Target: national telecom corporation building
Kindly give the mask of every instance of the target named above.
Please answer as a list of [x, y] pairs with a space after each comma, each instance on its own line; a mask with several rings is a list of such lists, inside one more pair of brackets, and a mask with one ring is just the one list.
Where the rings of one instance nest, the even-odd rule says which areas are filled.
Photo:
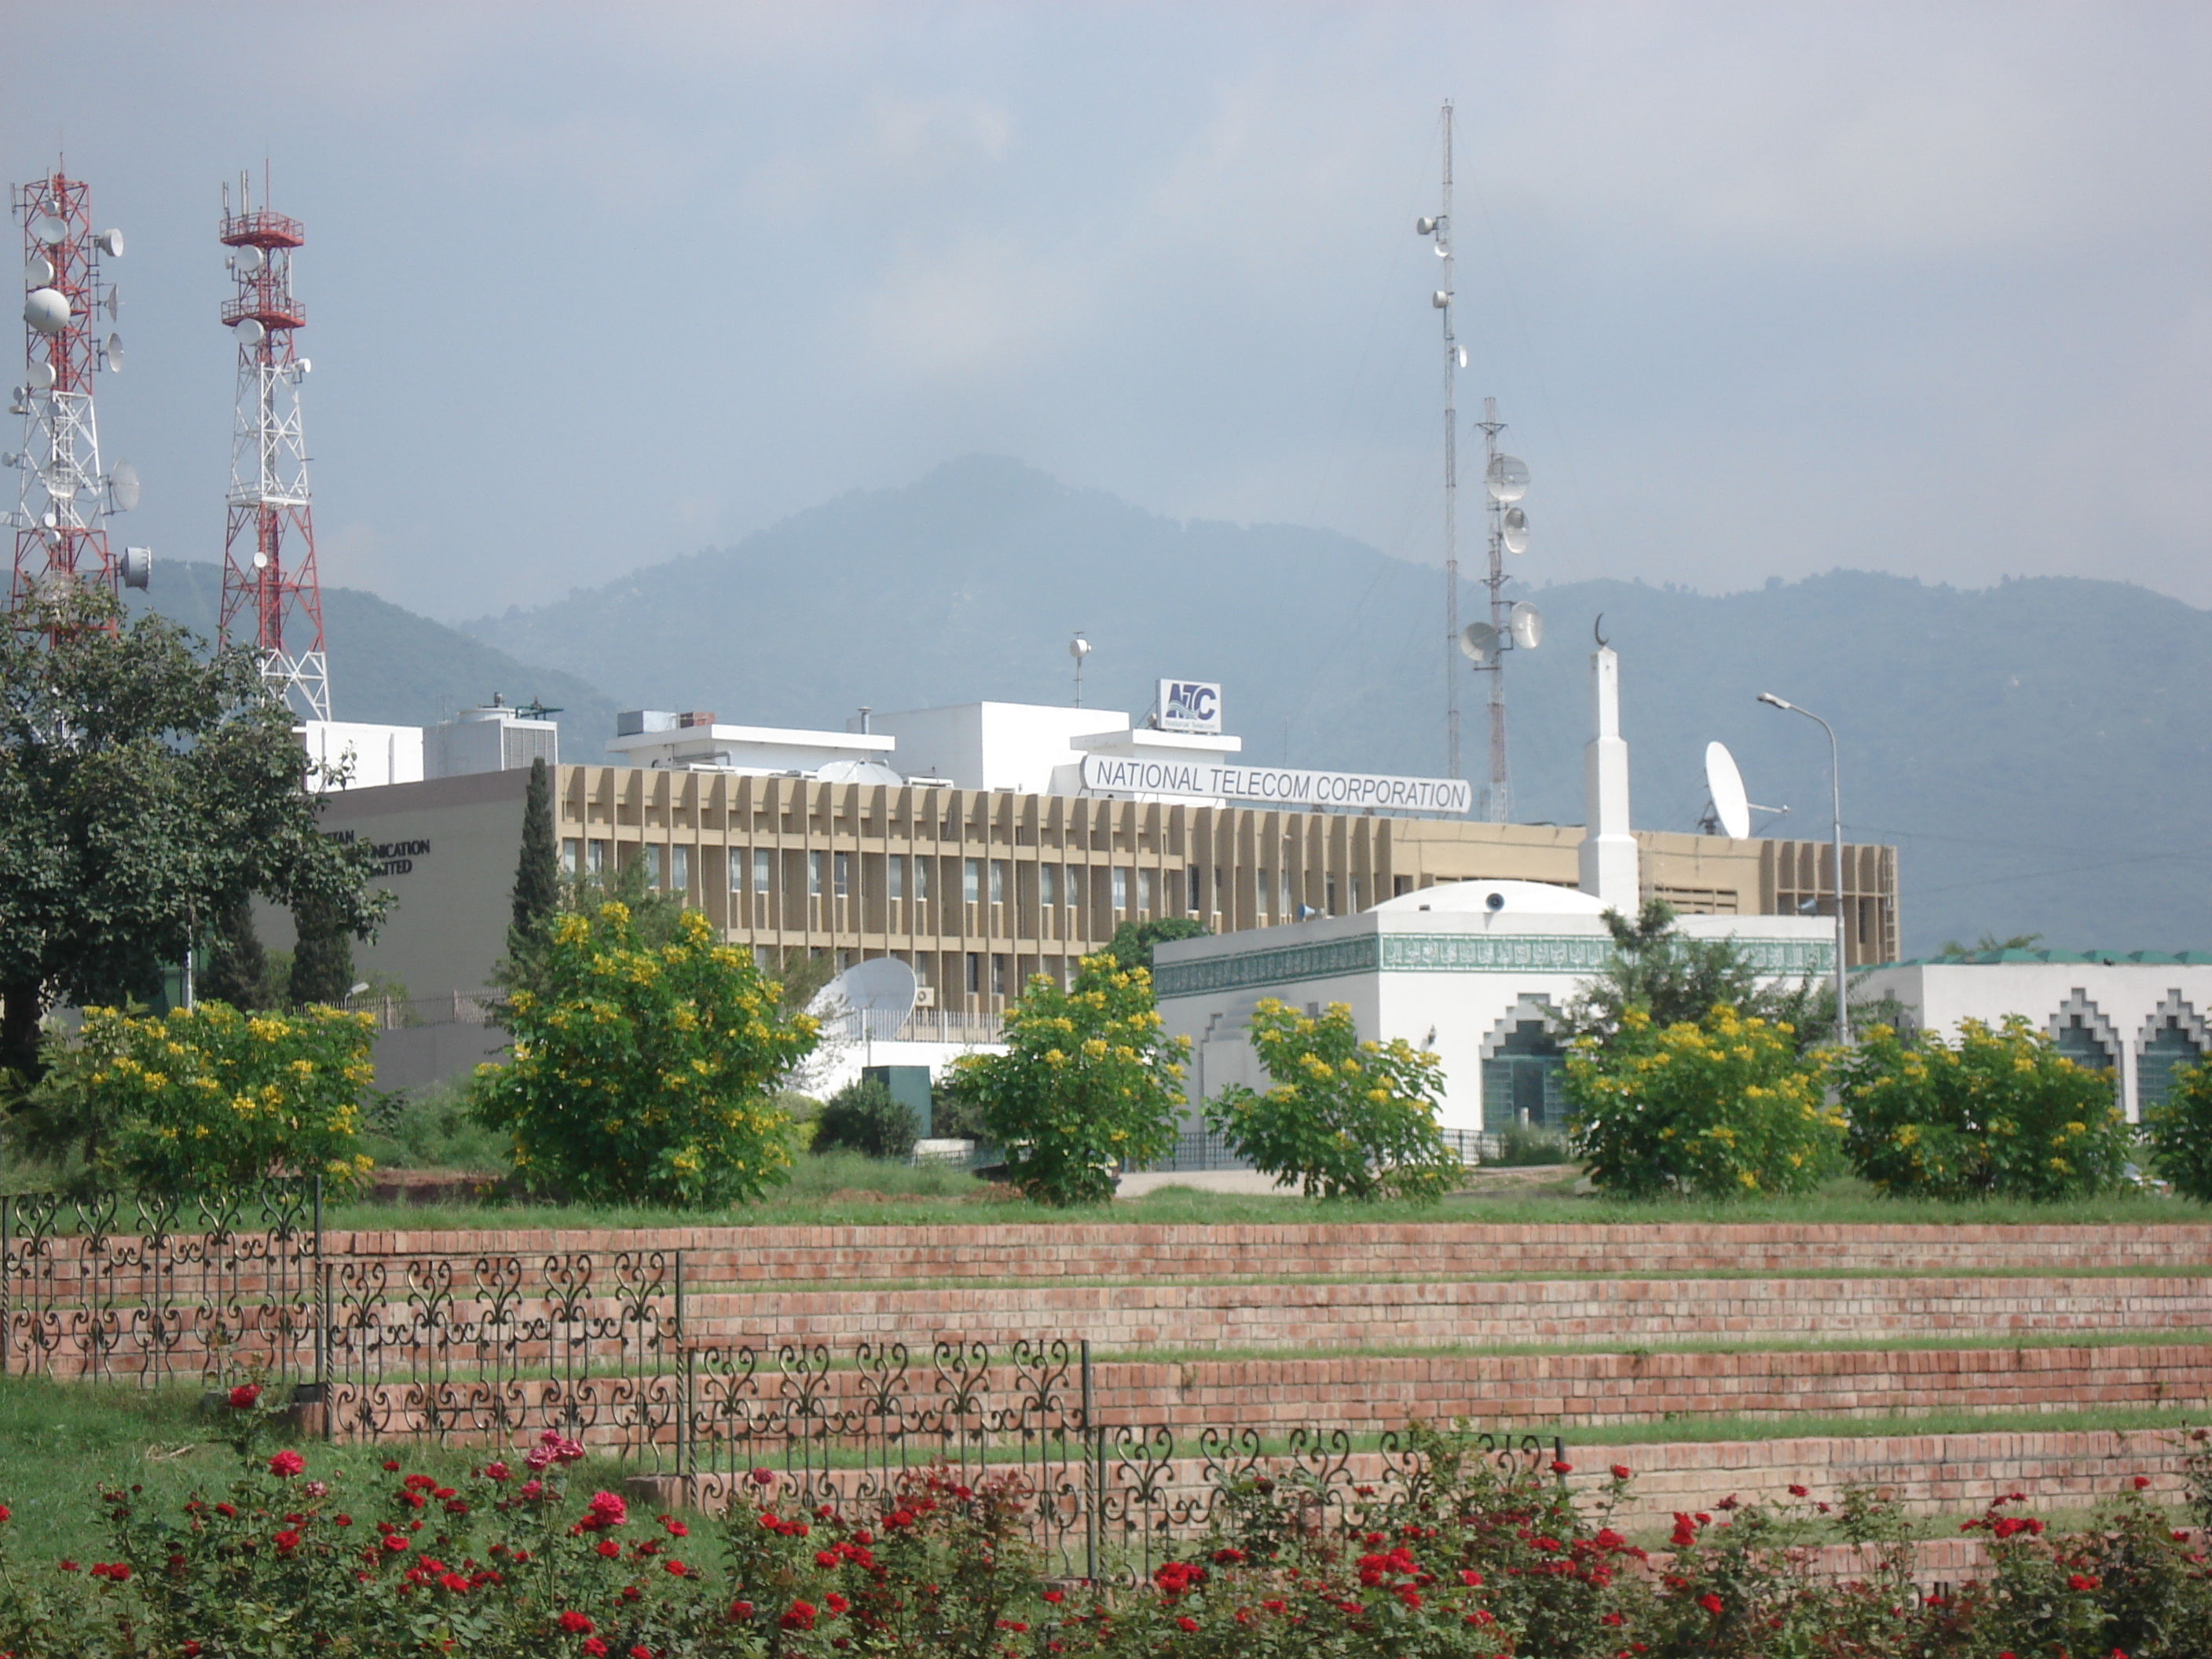
[[[1121, 922], [1193, 917], [1213, 933], [1281, 939], [1440, 884], [1504, 880], [1575, 889], [1582, 829], [1468, 821], [1466, 783], [1244, 766], [1238, 738], [1092, 709], [984, 702], [856, 718], [837, 732], [728, 725], [707, 714], [641, 712], [620, 717], [614, 764], [553, 764], [555, 819], [563, 862], [574, 872], [643, 867], [652, 885], [679, 894], [769, 968], [797, 953], [833, 955], [839, 967], [887, 955], [910, 965], [921, 988], [913, 1034], [945, 1042], [985, 1041], [1030, 975], [1066, 981], [1078, 958], [1104, 945]], [[356, 966], [402, 982], [419, 1004], [478, 990], [505, 947], [530, 760], [553, 749], [555, 728], [496, 702], [439, 728], [313, 726], [303, 735], [311, 753], [352, 757], [356, 781], [329, 798], [325, 829], [374, 845], [396, 904], [375, 944], [356, 947]], [[1834, 916], [1833, 856], [1825, 843], [1637, 832], [1636, 888], [1691, 916]], [[1897, 863], [1893, 848], [1846, 846], [1843, 900], [1850, 961], [1876, 963], [1898, 954]]]

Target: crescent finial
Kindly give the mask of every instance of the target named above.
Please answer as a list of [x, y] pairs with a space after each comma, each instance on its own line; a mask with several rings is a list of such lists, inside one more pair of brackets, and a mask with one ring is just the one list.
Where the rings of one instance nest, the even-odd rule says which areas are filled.
[[1601, 649], [1607, 647], [1608, 642], [1601, 632], [1602, 612], [1600, 612], [1594, 622], [1593, 633], [1597, 647]]

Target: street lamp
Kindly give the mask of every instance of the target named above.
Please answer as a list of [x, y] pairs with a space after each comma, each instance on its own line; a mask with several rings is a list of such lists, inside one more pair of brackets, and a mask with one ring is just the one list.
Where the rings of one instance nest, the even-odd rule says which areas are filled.
[[1761, 692], [1756, 701], [1814, 720], [1826, 733], [1831, 745], [1833, 842], [1836, 893], [1836, 953], [1835, 969], [1837, 1003], [1836, 1023], [1838, 1044], [1847, 1048], [1851, 1041], [1848, 1013], [1845, 947], [1846, 936], [1844, 891], [1844, 856], [1841, 830], [1839, 765], [1836, 737], [1832, 727], [1824, 719], [1770, 692]]

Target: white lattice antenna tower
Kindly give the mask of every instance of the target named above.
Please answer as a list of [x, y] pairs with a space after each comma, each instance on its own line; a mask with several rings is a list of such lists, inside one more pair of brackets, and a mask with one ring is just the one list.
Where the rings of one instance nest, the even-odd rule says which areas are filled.
[[12, 392], [10, 412], [24, 419], [22, 448], [4, 459], [19, 472], [18, 504], [8, 517], [16, 534], [9, 608], [17, 625], [39, 628], [41, 608], [71, 584], [146, 586], [151, 556], [130, 549], [120, 561], [113, 556], [101, 521], [110, 514], [131, 508], [139, 498], [137, 477], [126, 463], [103, 471], [94, 402], [93, 378], [100, 369], [120, 370], [123, 353], [119, 334], [99, 335], [102, 311], [112, 323], [120, 307], [116, 290], [101, 277], [100, 258], [121, 256], [124, 238], [118, 230], [93, 231], [87, 187], [58, 167], [52, 174], [13, 189], [11, 206], [24, 234], [26, 374]]
[[306, 720], [329, 721], [330, 700], [300, 395], [310, 362], [295, 353], [295, 334], [307, 319], [291, 289], [292, 255], [305, 241], [301, 222], [251, 204], [250, 175], [240, 174], [236, 212], [226, 185], [220, 240], [233, 251], [228, 262], [237, 289], [221, 313], [237, 343], [238, 378], [221, 623], [224, 641], [243, 641], [250, 633], [264, 679]]
[[1447, 776], [1462, 776], [1458, 659], [1460, 635], [1458, 562], [1456, 543], [1456, 372], [1465, 365], [1465, 352], [1455, 338], [1455, 262], [1451, 238], [1453, 177], [1453, 106], [1446, 100], [1441, 112], [1441, 192], [1438, 215], [1416, 220], [1416, 234], [1433, 240], [1434, 252], [1441, 258], [1443, 286], [1431, 294], [1431, 305], [1442, 313], [1443, 357], [1443, 548], [1446, 582]]

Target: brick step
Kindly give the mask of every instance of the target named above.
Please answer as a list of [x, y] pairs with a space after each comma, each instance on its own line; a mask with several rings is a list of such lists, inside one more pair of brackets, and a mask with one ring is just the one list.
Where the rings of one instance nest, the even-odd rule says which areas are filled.
[[1149, 1280], [1228, 1276], [1448, 1278], [1478, 1273], [1569, 1274], [1824, 1272], [1957, 1274], [2021, 1271], [2052, 1273], [2212, 1268], [2212, 1226], [2192, 1224], [2130, 1227], [1903, 1224], [1668, 1224], [1524, 1225], [1441, 1222], [1388, 1224], [1298, 1224], [1170, 1226], [1130, 1224], [988, 1224], [933, 1226], [695, 1227], [611, 1231], [490, 1229], [453, 1231], [330, 1231], [325, 1253], [381, 1256], [421, 1253], [685, 1252], [687, 1273], [699, 1283], [799, 1283], [902, 1279], [1001, 1281], [1079, 1278]]
[[1317, 1423], [1365, 1432], [1401, 1427], [1408, 1420], [1577, 1427], [1696, 1416], [1778, 1420], [1804, 1415], [1913, 1417], [1940, 1411], [2053, 1412], [2079, 1410], [2086, 1401], [2116, 1409], [2212, 1401], [2212, 1344], [1988, 1349], [1650, 1353], [1446, 1354], [1399, 1357], [1308, 1357], [1167, 1364], [1101, 1362], [1093, 1364], [1095, 1410], [1104, 1423], [1164, 1423], [1178, 1431], [1247, 1425], [1270, 1434]]
[[1698, 1338], [1786, 1340], [1897, 1335], [1987, 1337], [2004, 1333], [2197, 1328], [2212, 1320], [2212, 1277], [2081, 1279], [1714, 1279], [1460, 1282], [1426, 1285], [1284, 1284], [978, 1287], [704, 1292], [688, 1300], [685, 1335], [692, 1340], [756, 1346], [900, 1341], [921, 1351], [939, 1339], [1004, 1346], [1019, 1339], [1086, 1339], [1106, 1349], [1314, 1348], [1466, 1344], [1582, 1344], [1615, 1346]]
[[[2001, 1495], [2024, 1495], [2007, 1513], [2084, 1512], [2146, 1477], [2152, 1502], [2176, 1504], [2186, 1494], [2182, 1458], [2174, 1434], [2162, 1431], [2001, 1431], [1889, 1437], [1828, 1437], [1743, 1442], [1676, 1442], [1620, 1445], [1567, 1441], [1568, 1485], [1587, 1513], [1632, 1534], [1668, 1528], [1675, 1512], [1705, 1513], [1723, 1521], [1723, 1499], [1795, 1507], [1809, 1516], [1815, 1504], [1838, 1504], [1847, 1485], [1876, 1489], [1910, 1516], [1975, 1517]], [[1196, 1457], [1179, 1456], [1148, 1468], [1109, 1458], [1105, 1471], [1112, 1491], [1148, 1486], [1164, 1510], [1200, 1515], [1213, 1474]], [[660, 1505], [683, 1503], [717, 1510], [749, 1481], [741, 1462], [702, 1469], [689, 1481], [667, 1474], [635, 1482]], [[1329, 1460], [1331, 1477], [1343, 1483], [1382, 1484], [1392, 1474], [1389, 1461], [1376, 1452], [1356, 1452]], [[871, 1489], [882, 1474], [867, 1469], [817, 1470], [809, 1476], [815, 1493]], [[1931, 1566], [1965, 1569], [1982, 1559], [1970, 1548], [1957, 1555], [1931, 1550]], [[1612, 1465], [1632, 1471], [1619, 1505], [1605, 1509]], [[1297, 1467], [1289, 1459], [1260, 1459], [1256, 1468], [1286, 1472]], [[1069, 1473], [1054, 1464], [1044, 1471], [1058, 1490]], [[1967, 1571], [1941, 1571], [1931, 1578], [1963, 1578]], [[1808, 1498], [1795, 1498], [1791, 1486], [1805, 1487]], [[779, 1473], [776, 1491], [791, 1477]]]

